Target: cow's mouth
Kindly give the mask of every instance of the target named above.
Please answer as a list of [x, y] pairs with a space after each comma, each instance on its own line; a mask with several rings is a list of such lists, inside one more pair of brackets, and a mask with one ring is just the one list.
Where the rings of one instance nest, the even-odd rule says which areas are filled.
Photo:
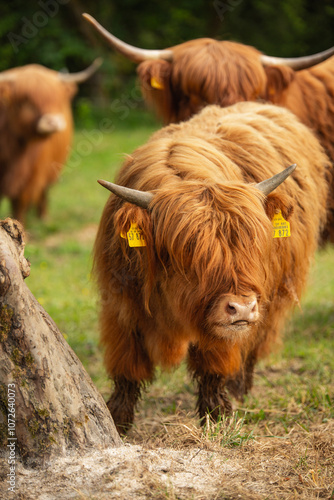
[[238, 320], [234, 322], [216, 322], [211, 325], [210, 329], [210, 333], [216, 338], [232, 340], [238, 339], [240, 340], [247, 337], [250, 333], [252, 324], [246, 320]]
[[250, 326], [250, 322], [246, 320], [237, 320], [237, 321], [229, 323], [227, 323], [217, 322], [213, 324], [214, 327], [218, 327], [223, 328], [228, 330], [231, 329], [240, 329], [246, 328]]
[[238, 320], [240, 321], [236, 321], [231, 324], [231, 326], [248, 326], [250, 323], [248, 321], [244, 320]]

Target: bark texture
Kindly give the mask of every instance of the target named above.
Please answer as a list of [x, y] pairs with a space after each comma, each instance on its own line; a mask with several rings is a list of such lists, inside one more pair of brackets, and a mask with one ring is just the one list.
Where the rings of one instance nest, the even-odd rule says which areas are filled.
[[[6, 455], [9, 429], [7, 416], [12, 417], [15, 408], [15, 442], [17, 453], [25, 465], [41, 466], [54, 457], [73, 452], [82, 452], [86, 449], [121, 446], [122, 443], [104, 400], [97, 390], [75, 354], [66, 342], [53, 321], [33, 296], [23, 280], [30, 274], [30, 265], [24, 256], [23, 230], [20, 224], [10, 219], [0, 222], [0, 447], [0, 453]], [[13, 402], [13, 389], [15, 394], [15, 405], [9, 405], [9, 401]]]

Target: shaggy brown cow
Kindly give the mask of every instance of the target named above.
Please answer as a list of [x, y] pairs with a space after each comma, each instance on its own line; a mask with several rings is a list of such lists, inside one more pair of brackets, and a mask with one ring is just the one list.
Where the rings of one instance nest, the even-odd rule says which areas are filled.
[[77, 83], [83, 82], [92, 75], [101, 64], [101, 60], [96, 60], [91, 66], [84, 71], [74, 74], [64, 74], [34, 64], [8, 70], [0, 73], [0, 199], [5, 196], [11, 200], [13, 216], [23, 222], [27, 211], [31, 205], [36, 206], [39, 216], [45, 215], [47, 202], [47, 192], [51, 184], [55, 182], [70, 150], [73, 128], [71, 101], [77, 90]]
[[[225, 388], [239, 398], [251, 388], [254, 365], [259, 356], [266, 354], [277, 339], [286, 313], [299, 299], [306, 282], [310, 261], [317, 247], [319, 232], [326, 217], [327, 184], [324, 178], [330, 162], [313, 134], [288, 111], [276, 106], [246, 102], [225, 109], [211, 105], [187, 122], [171, 125], [154, 134], [148, 142], [128, 157], [117, 178], [117, 185], [99, 181], [113, 192], [104, 209], [95, 245], [94, 269], [101, 294], [101, 338], [105, 348], [105, 365], [116, 387], [107, 405], [119, 430], [126, 430], [133, 421], [134, 409], [144, 383], [153, 379], [155, 366], [173, 367], [188, 355], [188, 366], [198, 384], [198, 410], [201, 418], [209, 410], [213, 418], [232, 409]], [[291, 237], [273, 238], [272, 220], [279, 210], [291, 223]], [[263, 181], [281, 172], [284, 167], [295, 162], [299, 165], [274, 194], [269, 194], [283, 179]], [[146, 244], [143, 248], [129, 247], [125, 235], [131, 243], [135, 239]], [[135, 223], [140, 231], [130, 228]]]
[[[163, 50], [142, 50], [124, 43], [109, 33], [90, 16], [86, 13], [84, 17], [95, 26], [111, 45], [133, 61], [139, 63], [138, 72], [145, 98], [157, 111], [165, 123], [178, 122], [187, 119], [208, 104], [216, 104], [226, 106], [242, 101], [264, 100], [287, 107], [300, 118], [302, 122], [314, 130], [334, 164], [334, 58], [322, 63], [334, 53], [334, 47], [314, 56], [286, 59], [266, 56], [253, 47], [228, 41], [218, 41], [206, 38], [194, 40]], [[329, 218], [323, 238], [334, 242], [334, 174], [329, 179], [332, 194], [329, 200]]]

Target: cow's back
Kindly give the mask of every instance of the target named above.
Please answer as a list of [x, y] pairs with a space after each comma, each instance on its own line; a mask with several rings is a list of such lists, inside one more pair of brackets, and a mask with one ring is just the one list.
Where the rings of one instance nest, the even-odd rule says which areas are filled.
[[278, 190], [296, 200], [297, 196], [305, 201], [314, 199], [313, 208], [322, 222], [325, 215], [325, 208], [322, 203], [327, 197], [327, 188], [325, 179], [330, 170], [328, 160], [314, 134], [286, 109], [273, 105], [248, 102], [242, 102], [229, 107], [209, 106], [186, 122], [169, 125], [154, 133], [146, 144], [135, 151], [126, 162], [117, 179], [118, 183], [142, 190], [154, 190], [167, 185], [172, 189], [173, 184], [193, 180], [212, 182], [229, 182], [235, 180], [258, 183], [282, 170], [290, 164], [296, 163], [298, 167], [290, 177]]

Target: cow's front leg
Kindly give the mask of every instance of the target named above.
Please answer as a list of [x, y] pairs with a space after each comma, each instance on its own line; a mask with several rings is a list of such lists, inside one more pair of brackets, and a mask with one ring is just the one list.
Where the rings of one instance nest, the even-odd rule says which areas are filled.
[[242, 370], [235, 376], [227, 381], [227, 389], [235, 398], [241, 402], [243, 402], [245, 396], [251, 389], [253, 385], [254, 369], [257, 359], [257, 350], [255, 349], [248, 354], [244, 362], [244, 366]]
[[[226, 382], [231, 371], [231, 360], [239, 359], [232, 349], [228, 349], [230, 345], [220, 342], [212, 350], [201, 350], [198, 345], [190, 345], [188, 353], [188, 368], [192, 375], [198, 386], [198, 391], [197, 410], [203, 426], [206, 421], [206, 416], [208, 413], [213, 421], [217, 421], [222, 415], [229, 415], [232, 411], [232, 406], [226, 391]], [[233, 365], [239, 366], [235, 360]]]
[[201, 420], [201, 424], [204, 425], [206, 421], [206, 415], [209, 414], [211, 419], [216, 422], [221, 416], [230, 414], [232, 411], [232, 405], [228, 398], [225, 388], [225, 376], [208, 373], [197, 377], [198, 389], [198, 395], [197, 408], [199, 416]]
[[188, 366], [198, 384], [198, 401], [197, 405], [199, 416], [203, 419], [208, 412], [214, 421], [217, 421], [219, 415], [229, 415], [232, 411], [232, 406], [226, 391], [242, 402], [244, 395], [252, 388], [254, 367], [257, 359], [257, 352], [256, 348], [243, 356], [240, 349], [237, 344], [227, 344], [220, 342], [216, 344], [214, 349], [202, 351], [197, 345], [190, 346], [189, 351]]
[[116, 376], [114, 379], [114, 390], [107, 404], [107, 405], [112, 416], [116, 427], [120, 434], [124, 434], [128, 431], [134, 420], [134, 415], [135, 407], [141, 395], [141, 382], [129, 380], [123, 376]]

